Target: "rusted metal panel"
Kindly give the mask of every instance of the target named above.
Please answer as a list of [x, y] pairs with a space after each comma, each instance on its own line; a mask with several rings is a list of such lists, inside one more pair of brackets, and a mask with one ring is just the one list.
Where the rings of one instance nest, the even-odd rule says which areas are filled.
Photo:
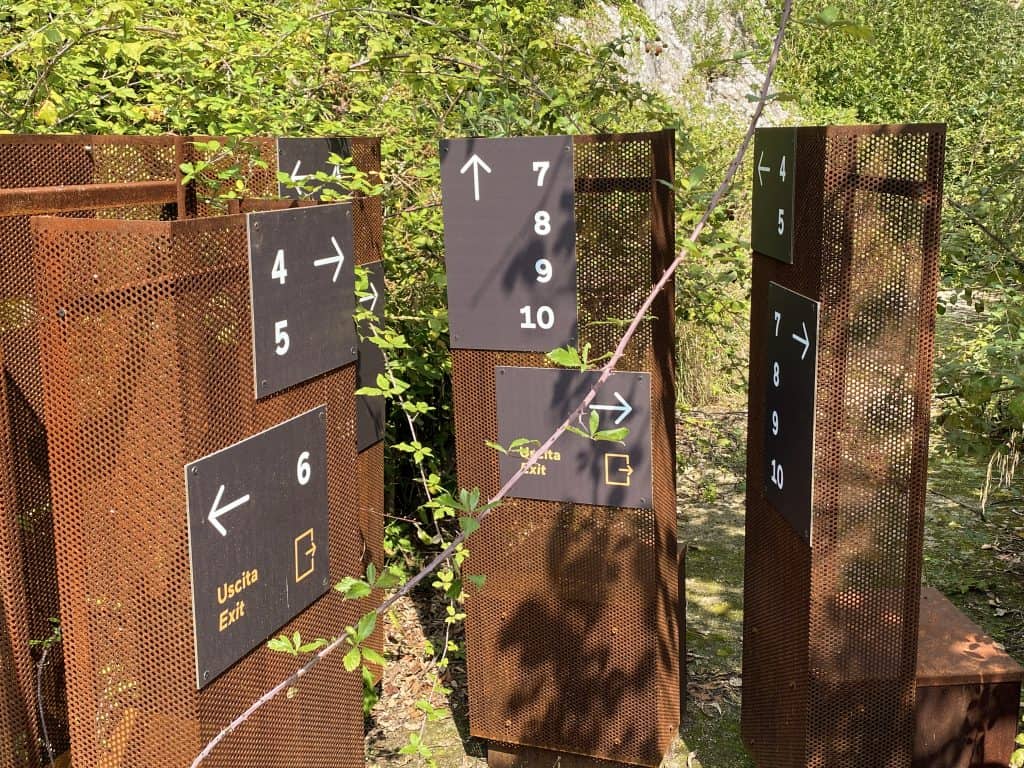
[[[201, 746], [270, 686], [293, 671], [295, 660], [261, 646], [200, 691], [196, 691], [183, 467], [190, 462], [321, 405], [326, 405], [330, 573], [331, 580], [362, 571], [357, 486], [349, 480], [355, 461], [355, 371], [351, 365], [255, 403], [252, 392], [252, 354], [245, 222], [242, 215], [167, 223], [34, 218], [46, 412], [50, 449], [58, 573], [61, 591], [74, 764], [179, 768], [189, 763]], [[359, 676], [345, 673], [340, 659], [326, 659], [304, 679], [291, 698], [282, 697], [259, 712], [210, 758], [214, 766], [362, 765]], [[281, 630], [308, 638], [332, 636], [356, 611], [322, 597]]]
[[916, 728], [913, 768], [1008, 768], [1017, 729], [1023, 669], [979, 627], [971, 621], [936, 590], [925, 586], [922, 591], [916, 684]]
[[[471, 733], [494, 742], [629, 764], [657, 766], [678, 729], [680, 706], [680, 638], [675, 496], [673, 290], [670, 282], [627, 349], [619, 370], [650, 373], [653, 505], [648, 510], [513, 498], [505, 501], [470, 539], [474, 572], [487, 576], [482, 589], [471, 587], [467, 603], [467, 648]], [[575, 244], [580, 345], [590, 343], [592, 357], [612, 351], [621, 329], [594, 321], [630, 317], [674, 256], [672, 189], [675, 134], [668, 132], [573, 139]], [[459, 484], [492, 496], [500, 486], [498, 454], [484, 443], [497, 437], [496, 367], [501, 366], [550, 367], [542, 353], [454, 349], [452, 374]]]
[[[39, 657], [39, 646], [28, 656], [29, 640], [44, 640], [52, 631], [51, 619], [58, 618], [56, 563], [48, 456], [39, 355], [37, 296], [33, 280], [32, 239], [28, 215], [0, 215], [0, 239], [7, 267], [0, 276], [0, 348], [6, 356], [4, 375], [8, 396], [8, 413], [0, 443], [10, 460], [8, 477], [14, 489], [0, 535], [0, 558], [13, 568], [13, 577], [0, 585], [7, 624], [0, 631], [11, 644], [20, 694], [4, 704], [25, 712], [33, 735], [39, 733], [35, 709], [35, 672], [31, 659]], [[32, 190], [19, 196], [33, 200], [34, 209], [76, 218], [90, 217], [97, 228], [112, 232], [122, 225], [107, 222], [110, 218], [164, 220], [179, 215], [216, 212], [209, 200], [197, 200], [194, 187], [177, 184], [179, 164], [198, 157], [191, 137], [65, 136], [0, 136], [0, 187]], [[49, 736], [57, 754], [67, 750], [69, 740], [62, 645], [52, 647], [41, 680]], [[382, 495], [383, 460], [377, 451], [369, 458], [360, 479], [360, 496], [373, 501], [372, 510], [361, 512], [359, 527], [365, 559], [382, 564]], [[381, 209], [377, 197], [354, 201], [356, 256], [380, 253]], [[116, 743], [109, 756], [113, 766], [127, 752], [126, 740], [146, 737], [135, 710], [128, 711], [112, 726], [110, 710], [101, 710], [82, 717], [94, 716], [97, 733], [106, 728]], [[270, 198], [276, 194], [275, 140], [254, 138], [255, 156], [267, 160], [266, 167], [243, 167], [249, 193]], [[380, 173], [380, 139], [356, 138], [350, 141], [356, 166], [370, 174]], [[123, 682], [116, 667], [92, 669], [92, 684], [110, 692]], [[164, 282], [149, 275], [149, 256], [134, 265], [137, 289], [155, 289]], [[34, 188], [71, 187], [75, 196], [45, 202]], [[216, 248], [215, 226], [197, 225], [203, 241], [196, 246]], [[366, 605], [345, 607], [340, 623], [352, 623]], [[250, 209], [279, 207], [270, 200], [245, 200]], [[181, 282], [208, 280], [226, 267], [215, 267], [209, 275], [185, 278]], [[100, 285], [107, 276], [97, 272], [86, 277]], [[38, 753], [19, 765], [37, 766]], [[60, 208], [65, 205], [88, 205], [92, 210]], [[11, 619], [14, 605], [26, 609]], [[156, 199], [144, 205], [139, 193]], [[122, 288], [105, 288], [114, 298]], [[379, 649], [382, 639], [379, 629], [374, 641]], [[77, 595], [78, 582], [67, 587]], [[8, 193], [8, 201], [20, 195]], [[239, 757], [240, 764], [253, 764]]]
[[744, 648], [743, 735], [760, 768], [910, 766], [913, 751], [915, 670], [935, 304], [938, 276], [939, 225], [945, 131], [942, 125], [799, 128], [797, 133], [792, 265], [755, 253], [751, 317], [765, 318], [769, 281], [821, 303], [814, 433], [813, 550], [771, 504], [765, 493], [767, 324], [752, 322], [749, 392]]
[[[51, 635], [60, 616], [57, 582], [46, 430], [43, 421], [42, 388], [38, 354], [38, 317], [32, 265], [32, 241], [28, 213], [44, 211], [69, 216], [159, 218], [174, 215], [173, 197], [176, 175], [174, 137], [18, 136], [0, 136], [0, 184], [5, 214], [0, 216], [0, 243], [5, 267], [0, 274], [0, 346], [4, 355], [3, 374], [7, 398], [7, 415], [0, 429], [0, 439], [10, 491], [0, 534], [0, 559], [10, 567], [9, 576], [1, 586], [6, 621], [0, 632], [9, 646], [18, 680], [17, 690], [4, 690], [6, 705], [23, 713], [28, 722], [28, 746], [17, 748], [18, 766], [36, 766], [46, 757], [39, 745], [43, 734], [37, 717], [35, 661], [41, 659], [41, 642]], [[56, 754], [67, 751], [69, 741], [64, 680], [63, 644], [52, 645], [40, 678], [47, 735]], [[117, 184], [142, 184], [127, 194], [118, 191]], [[25, 744], [24, 734], [16, 734], [2, 743]], [[65, 190], [44, 200], [43, 188]], [[90, 211], [63, 207], [70, 205], [89, 205]], [[10, 207], [18, 200], [21, 210]]]
[[133, 205], [176, 204], [179, 184], [173, 179], [164, 181], [104, 184], [89, 184], [65, 186], [0, 189], [0, 216], [19, 216], [57, 213], [62, 211], [93, 210]]

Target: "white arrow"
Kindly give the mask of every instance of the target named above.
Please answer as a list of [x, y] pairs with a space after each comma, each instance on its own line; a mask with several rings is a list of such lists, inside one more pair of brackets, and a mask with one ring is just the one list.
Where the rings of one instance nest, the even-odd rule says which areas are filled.
[[633, 408], [618, 392], [614, 392], [615, 398], [619, 401], [620, 405], [590, 405], [590, 410], [601, 411], [620, 411], [619, 417], [615, 419], [614, 423], [619, 424], [630, 414]]
[[208, 516], [208, 520], [222, 536], [227, 536], [227, 531], [224, 526], [219, 522], [219, 518], [223, 515], [250, 501], [250, 495], [248, 494], [238, 498], [222, 507], [219, 506], [226, 487], [222, 484], [219, 488], [217, 495]]
[[807, 353], [809, 349], [809, 337], [806, 325], [807, 324], [802, 322], [803, 337], [799, 336], [795, 333], [792, 334], [792, 339], [803, 345], [804, 349], [801, 355], [801, 360], [805, 359]]
[[762, 172], [771, 172], [771, 168], [763, 165], [763, 158], [764, 152], [762, 149], [758, 162], [757, 170], [758, 174], [759, 185], [763, 186]]
[[491, 169], [478, 155], [473, 154], [467, 162], [461, 167], [460, 174], [464, 174], [472, 167], [473, 171], [474, 185], [474, 197], [475, 201], [480, 201], [479, 180], [479, 170], [482, 168], [486, 173], [491, 174]]
[[297, 160], [295, 164], [291, 173], [290, 178], [292, 182], [297, 182], [305, 179], [309, 176], [305, 174], [299, 174], [299, 170], [301, 166], [301, 160]]
[[373, 311], [378, 300], [379, 296], [379, 292], [372, 280], [369, 283], [369, 287], [372, 295], [365, 296], [360, 299], [360, 303], [365, 303], [370, 300], [369, 311]]
[[336, 282], [339, 275], [341, 267], [344, 261], [344, 255], [335, 237], [332, 235], [331, 240], [337, 255], [314, 260], [314, 267], [329, 266], [327, 265], [337, 264], [332, 278], [332, 283]]

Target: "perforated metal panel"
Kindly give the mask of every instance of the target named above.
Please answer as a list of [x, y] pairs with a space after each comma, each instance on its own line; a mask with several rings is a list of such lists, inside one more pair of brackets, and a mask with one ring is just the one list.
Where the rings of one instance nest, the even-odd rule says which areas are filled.
[[[923, 520], [945, 130], [942, 125], [805, 128], [798, 129], [794, 263], [790, 265], [754, 255], [748, 441], [743, 700], [743, 735], [761, 768], [808, 766], [819, 768], [907, 767], [911, 762]], [[814, 460], [813, 520], [814, 546], [812, 550], [764, 497], [764, 414], [766, 325], [761, 322], [770, 280], [821, 302]]]
[[[643, 765], [657, 765], [676, 731], [679, 713], [679, 634], [674, 464], [673, 291], [670, 283], [628, 349], [620, 369], [650, 372], [652, 381], [654, 492], [653, 509], [627, 509], [509, 498], [470, 539], [469, 570], [486, 575], [486, 584], [467, 599], [467, 643], [471, 733], [484, 739]], [[592, 357], [612, 351], [621, 329], [596, 322], [631, 317], [673, 256], [673, 212], [670, 187], [656, 182], [673, 180], [674, 133], [579, 138], [574, 140], [580, 344], [590, 343]], [[453, 350], [453, 386], [459, 485], [493, 495], [499, 488], [498, 456], [483, 441], [496, 439], [495, 366], [546, 366], [543, 354]]]
[[[36, 300], [32, 276], [32, 241], [28, 215], [0, 215], [0, 244], [5, 268], [0, 273], [0, 339], [7, 404], [0, 435], [6, 501], [0, 526], [0, 562], [8, 573], [0, 586], [4, 622], [0, 629], [0, 643], [10, 650], [3, 655], [4, 679], [0, 693], [0, 709], [19, 713], [23, 725], [0, 726], [0, 743], [16, 745], [0, 754], [0, 765], [38, 765], [41, 733], [37, 717], [34, 661], [40, 657], [39, 645], [30, 652], [30, 641], [46, 639], [53, 632], [52, 620], [59, 617], [46, 436], [43, 420], [42, 387], [39, 367]], [[2, 136], [0, 142], [0, 192], [58, 185], [88, 185], [98, 190], [106, 183], [174, 181], [174, 137]], [[48, 734], [55, 752], [67, 751], [68, 735], [62, 645], [52, 646], [42, 676], [42, 696]], [[91, 202], [92, 211], [67, 211], [67, 199], [55, 195], [46, 199], [42, 207], [33, 200], [32, 211], [47, 210], [69, 216], [159, 218], [173, 215], [174, 191], [167, 193], [166, 203], [95, 209], [97, 205], [113, 206], [133, 199], [132, 192], [116, 197], [107, 190], [90, 201], [78, 196], [78, 203]]]
[[[260, 647], [200, 692], [195, 691], [190, 587], [183, 470], [184, 464], [319, 405], [327, 404], [331, 579], [361, 571], [361, 550], [350, 533], [358, 526], [358, 490], [347, 478], [355, 461], [353, 366], [348, 366], [256, 403], [252, 396], [252, 358], [244, 216], [232, 216], [167, 223], [34, 218], [46, 407], [53, 489], [53, 510], [64, 627], [73, 764], [87, 766], [139, 766], [177, 768], [190, 762], [201, 746], [269, 687], [293, 671], [295, 660]], [[288, 696], [275, 700], [226, 741], [209, 763], [216, 766], [361, 765], [361, 744], [360, 681], [332, 657], [319, 664]], [[281, 630], [311, 638], [335, 634], [343, 612], [336, 598], [328, 594]]]

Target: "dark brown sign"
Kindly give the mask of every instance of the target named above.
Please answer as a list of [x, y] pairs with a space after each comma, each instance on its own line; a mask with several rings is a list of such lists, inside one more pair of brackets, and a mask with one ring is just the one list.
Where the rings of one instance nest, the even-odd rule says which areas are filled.
[[751, 247], [753, 251], [786, 263], [793, 263], [794, 202], [796, 170], [796, 128], [759, 128], [755, 134], [752, 209]]
[[768, 310], [763, 322], [768, 323], [767, 362], [765, 401], [765, 493], [768, 501], [808, 543], [812, 544], [812, 511], [814, 424], [819, 303], [769, 281], [768, 288]]
[[[386, 401], [384, 397], [357, 395], [356, 400], [357, 424], [357, 451], [364, 451], [384, 438]], [[357, 387], [368, 386], [376, 386], [377, 376], [385, 372], [385, 360], [381, 349], [375, 344], [367, 339], [369, 332], [368, 323], [364, 323], [360, 330], [358, 349]], [[373, 312], [379, 324], [384, 321], [385, 287], [383, 264], [379, 261], [363, 265], [367, 272], [368, 281], [367, 288], [368, 295], [361, 297], [359, 301], [363, 308]]]
[[328, 588], [328, 499], [327, 495], [325, 407], [320, 407], [185, 466], [198, 689], [205, 686], [321, 596]]
[[546, 351], [577, 343], [577, 317], [573, 153], [570, 136], [492, 139], [459, 139], [442, 141], [440, 146], [451, 347], [458, 348], [527, 351]]
[[[300, 138], [282, 137], [277, 139], [278, 170], [285, 173], [294, 184], [278, 181], [279, 196], [285, 198], [301, 198], [321, 200], [325, 189], [332, 188], [340, 193], [345, 191], [341, 185], [318, 181], [311, 177], [319, 171], [336, 177], [340, 172], [338, 167], [330, 162], [330, 157], [335, 154], [341, 158], [351, 158], [350, 142], [344, 138]], [[300, 188], [295, 184], [301, 184], [309, 189]]]
[[357, 338], [353, 318], [355, 304], [352, 218], [349, 204], [345, 203], [248, 214], [248, 224], [256, 398], [262, 398], [355, 361], [357, 356]]
[[[594, 440], [572, 433], [563, 434], [515, 486], [511, 495], [524, 498], [635, 508], [652, 508], [652, 493], [650, 375], [646, 373], [621, 372], [612, 374], [576, 427], [589, 434], [590, 414], [597, 414], [599, 430], [628, 429], [628, 435], [620, 441]], [[497, 441], [507, 449], [516, 441], [524, 439], [534, 441], [500, 455], [500, 479], [503, 484], [522, 466], [534, 449], [560, 426], [599, 378], [599, 372], [541, 368], [497, 367], [496, 372], [496, 398], [499, 436]]]

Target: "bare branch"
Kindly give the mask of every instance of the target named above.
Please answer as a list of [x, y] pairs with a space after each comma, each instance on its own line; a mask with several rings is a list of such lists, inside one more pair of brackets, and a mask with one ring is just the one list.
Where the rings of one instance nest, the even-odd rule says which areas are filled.
[[[519, 480], [557, 440], [595, 398], [598, 389], [608, 379], [652, 305], [675, 271], [685, 259], [689, 249], [683, 248], [651, 290], [635, 315], [608, 362], [601, 370], [600, 378], [559, 428], [539, 446], [488, 503], [495, 504], [505, 498]], [[731, 186], [744, 158], [768, 99], [770, 87], [791, 13], [794, 0], [785, 0], [778, 28], [757, 103], [744, 137], [723, 179], [710, 199], [702, 216], [688, 238], [690, 244], [695, 244], [714, 211]], [[344, 632], [319, 651], [304, 665], [265, 693], [210, 741], [196, 757], [190, 768], [197, 768], [219, 744], [266, 704], [294, 685], [311, 671], [325, 658], [343, 645], [346, 636]], [[374, 611], [381, 616], [400, 598], [409, 593], [438, 567], [452, 556], [467, 537], [463, 531], [424, 568], [380, 604]], [[493, 508], [488, 508], [476, 518], [481, 521], [488, 517]]]

